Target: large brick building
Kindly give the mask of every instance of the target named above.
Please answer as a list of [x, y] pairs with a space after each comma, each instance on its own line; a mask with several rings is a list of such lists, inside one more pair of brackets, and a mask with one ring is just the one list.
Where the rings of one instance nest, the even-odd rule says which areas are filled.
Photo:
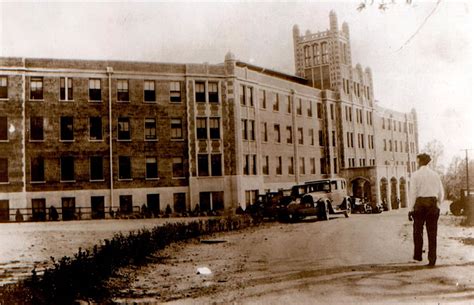
[[197, 203], [204, 210], [243, 207], [255, 201], [256, 195], [270, 189], [288, 188], [297, 183], [327, 177], [343, 176], [352, 184], [351, 191], [354, 195], [367, 197], [374, 202], [385, 200], [398, 208], [397, 198], [404, 207], [410, 176], [418, 147], [416, 112], [401, 113], [378, 107], [374, 97], [371, 70], [352, 66], [348, 25], [344, 23], [340, 32], [335, 13], [330, 13], [330, 30], [313, 34], [300, 35], [297, 25], [293, 28], [296, 75], [281, 73], [239, 61], [229, 52], [223, 64], [178, 64], [135, 62], [13, 58], [0, 58], [0, 216], [3, 220], [14, 219], [17, 209], [35, 219], [41, 219], [49, 206], [56, 206], [64, 219], [72, 219], [80, 210], [84, 217], [106, 218], [110, 209], [128, 213], [144, 204], [154, 211], [163, 210], [168, 205], [177, 212], [193, 209]]

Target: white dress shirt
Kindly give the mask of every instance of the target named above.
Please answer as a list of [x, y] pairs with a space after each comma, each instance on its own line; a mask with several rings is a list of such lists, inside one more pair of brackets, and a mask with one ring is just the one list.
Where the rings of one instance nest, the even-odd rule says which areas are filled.
[[409, 207], [411, 211], [413, 211], [415, 202], [417, 197], [434, 197], [438, 198], [437, 205], [439, 209], [440, 204], [444, 199], [444, 189], [440, 178], [438, 174], [427, 166], [422, 166], [412, 174], [410, 186], [410, 200]]

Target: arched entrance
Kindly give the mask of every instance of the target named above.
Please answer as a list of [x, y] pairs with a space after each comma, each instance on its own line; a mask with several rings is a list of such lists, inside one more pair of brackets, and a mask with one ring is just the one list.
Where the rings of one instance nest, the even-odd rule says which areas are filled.
[[358, 177], [351, 181], [352, 191], [352, 193], [354, 197], [362, 198], [366, 198], [367, 200], [371, 202], [372, 200], [371, 185], [370, 181], [366, 178], [360, 177]]
[[407, 204], [406, 181], [404, 177], [401, 177], [400, 180], [400, 186], [399, 190], [400, 196], [400, 203], [403, 208], [407, 207]]
[[386, 178], [382, 178], [380, 181], [380, 194], [382, 203], [384, 203], [388, 204], [388, 182]]
[[391, 181], [391, 203], [392, 209], [397, 209], [399, 208], [398, 203], [397, 190], [398, 186], [397, 185], [398, 183], [396, 178], [392, 176]]

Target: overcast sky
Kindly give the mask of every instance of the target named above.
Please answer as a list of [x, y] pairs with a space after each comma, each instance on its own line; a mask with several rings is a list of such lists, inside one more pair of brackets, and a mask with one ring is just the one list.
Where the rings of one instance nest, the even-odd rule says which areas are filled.
[[433, 138], [443, 142], [445, 152], [444, 161], [447, 165], [454, 155], [464, 156], [463, 148], [474, 148], [474, 106], [472, 92], [472, 6], [469, 2], [441, 0], [435, 11], [416, 35], [405, 44], [436, 6], [436, 2], [413, 0], [411, 7], [402, 0], [384, 12], [374, 6], [358, 12], [356, 8], [360, 1], [342, 1], [284, 3], [268, 2], [264, 3], [242, 2], [212, 3], [82, 3], [78, 4], [58, 3], [0, 3], [0, 56], [95, 59], [109, 59], [187, 63], [198, 62], [221, 63], [229, 49], [240, 60], [288, 73], [294, 74], [292, 38], [292, 25], [298, 24], [302, 32], [309, 30], [313, 32], [329, 29], [329, 13], [332, 8], [337, 14], [340, 27], [343, 21], [348, 22], [350, 30], [353, 65], [360, 63], [363, 67], [370, 66], [373, 72], [375, 96], [382, 106], [401, 111], [408, 111], [414, 107], [418, 112], [421, 148]]

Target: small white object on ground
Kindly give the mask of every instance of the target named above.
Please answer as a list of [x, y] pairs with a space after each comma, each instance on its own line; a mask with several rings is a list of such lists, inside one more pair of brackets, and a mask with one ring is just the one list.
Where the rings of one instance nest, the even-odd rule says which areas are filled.
[[198, 267], [197, 270], [197, 274], [207, 275], [212, 274], [212, 272], [209, 268], [205, 267]]

